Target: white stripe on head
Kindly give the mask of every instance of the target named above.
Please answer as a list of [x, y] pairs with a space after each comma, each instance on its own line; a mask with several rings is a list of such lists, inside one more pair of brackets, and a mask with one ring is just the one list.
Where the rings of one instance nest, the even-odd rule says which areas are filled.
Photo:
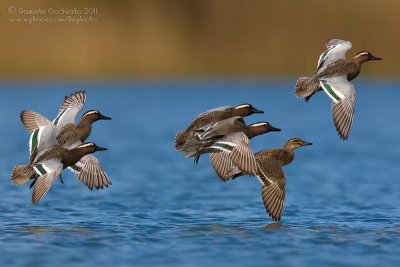
[[99, 111], [95, 110], [91, 111], [89, 111], [83, 114], [82, 118], [83, 118], [89, 115], [94, 114], [99, 114]]
[[266, 126], [269, 124], [265, 122], [258, 122], [260, 123], [255, 123], [250, 125], [250, 127], [253, 127]]
[[367, 52], [362, 52], [358, 53], [355, 57], [359, 57], [365, 55], [369, 55], [369, 53]]
[[94, 143], [84, 143], [86, 144], [82, 144], [78, 146], [77, 147], [77, 148], [81, 148], [86, 147], [94, 146]]
[[247, 108], [251, 106], [248, 104], [241, 104], [243, 105], [236, 106], [235, 109]]

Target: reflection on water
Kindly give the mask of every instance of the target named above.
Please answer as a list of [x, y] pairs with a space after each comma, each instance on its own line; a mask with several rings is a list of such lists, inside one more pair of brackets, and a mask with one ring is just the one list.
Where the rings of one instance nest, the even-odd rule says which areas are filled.
[[268, 229], [269, 230], [274, 229], [278, 229], [282, 227], [282, 222], [278, 221], [280, 222], [276, 222], [270, 223], [264, 226], [264, 229]]
[[64, 234], [66, 233], [71, 234], [75, 233], [79, 234], [83, 234], [92, 231], [93, 229], [89, 227], [76, 227], [78, 226], [72, 227], [61, 227], [41, 226], [22, 226], [16, 228], [16, 231], [26, 231], [36, 235], [46, 234], [49, 233], [59, 233]]
[[[400, 259], [398, 252], [400, 242], [398, 178], [399, 174], [400, 126], [394, 123], [400, 113], [398, 105], [390, 105], [394, 99], [400, 99], [400, 93], [394, 84], [357, 82], [357, 110], [352, 133], [348, 142], [339, 141], [332, 122], [329, 99], [321, 93], [307, 103], [293, 97], [293, 83], [284, 81], [267, 82], [231, 81], [128, 83], [3, 83], [0, 110], [0, 129], [2, 133], [0, 172], [0, 192], [2, 199], [0, 206], [0, 265], [5, 266], [97, 266], [124, 265], [147, 266], [253, 266], [268, 265], [291, 266], [374, 266], [382, 265], [397, 266]], [[286, 201], [282, 222], [274, 222], [266, 214], [261, 199], [259, 181], [253, 177], [244, 177], [222, 184], [213, 172], [206, 156], [196, 165], [175, 151], [173, 141], [176, 130], [185, 128], [195, 115], [210, 108], [248, 102], [266, 112], [245, 118], [248, 123], [266, 120], [276, 127], [282, 128], [282, 132], [253, 138], [251, 145], [256, 152], [268, 147], [280, 147], [291, 137], [299, 137], [314, 143], [310, 149], [296, 151], [295, 162], [285, 167], [286, 181]], [[31, 206], [31, 192], [27, 186], [11, 186], [8, 179], [13, 165], [27, 163], [29, 137], [19, 120], [19, 112], [24, 109], [34, 110], [50, 118], [56, 114], [64, 96], [78, 89], [86, 89], [88, 96], [84, 110], [97, 109], [112, 117], [113, 121], [95, 122], [93, 134], [88, 139], [110, 149], [96, 155], [113, 182], [112, 187], [99, 191], [90, 191], [66, 170], [63, 174], [64, 184], [56, 182], [38, 206]], [[377, 99], [375, 88], [379, 85], [380, 94]]]

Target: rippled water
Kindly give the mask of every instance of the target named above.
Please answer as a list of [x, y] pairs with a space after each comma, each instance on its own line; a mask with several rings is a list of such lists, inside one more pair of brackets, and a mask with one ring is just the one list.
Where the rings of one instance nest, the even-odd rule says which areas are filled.
[[[293, 83], [285, 80], [263, 81], [240, 80], [224, 81], [88, 82], [1, 82], [0, 117], [1, 142], [0, 183], [0, 266], [204, 266], [208, 264], [212, 266], [324, 266], [398, 266], [400, 261], [399, 156], [400, 143], [399, 108], [400, 91], [396, 82], [366, 81], [355, 81], [357, 92], [356, 116], [350, 140], [342, 143], [337, 136], [330, 115], [330, 101], [326, 95], [319, 94], [307, 104], [293, 96]], [[184, 128], [196, 114], [214, 107], [238, 104], [248, 102], [266, 112], [246, 118], [249, 123], [266, 120], [283, 131], [254, 138], [252, 144], [254, 152], [269, 147], [280, 147], [288, 138], [299, 137], [315, 144], [297, 150], [295, 161], [284, 169], [287, 179], [286, 202], [282, 223], [275, 223], [266, 215], [260, 196], [260, 185], [256, 178], [244, 177], [231, 182], [221, 183], [211, 169], [206, 156], [196, 166], [173, 149], [174, 132]], [[26, 163], [28, 155], [27, 143], [29, 137], [19, 120], [19, 112], [24, 109], [34, 110], [51, 118], [55, 116], [64, 96], [78, 89], [86, 89], [88, 97], [84, 110], [97, 109], [114, 120], [97, 122], [89, 140], [110, 149], [96, 155], [114, 183], [110, 188], [100, 191], [88, 191], [69, 171], [64, 172], [65, 185], [57, 181], [37, 207], [31, 205], [31, 192], [27, 186], [14, 187], [9, 182], [11, 168], [17, 164]]]

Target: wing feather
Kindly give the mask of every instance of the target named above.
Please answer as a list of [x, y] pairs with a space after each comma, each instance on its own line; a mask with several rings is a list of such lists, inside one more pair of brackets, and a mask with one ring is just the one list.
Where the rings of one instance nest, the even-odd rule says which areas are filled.
[[282, 168], [278, 160], [274, 159], [263, 159], [257, 161], [259, 167], [257, 171], [257, 176], [262, 184], [262, 190], [261, 194], [265, 209], [270, 216], [275, 220], [280, 220], [282, 216], [285, 196], [285, 176]]
[[48, 191], [54, 182], [57, 176], [59, 176], [62, 170], [63, 166], [59, 159], [52, 159], [38, 163], [33, 166], [35, 171], [38, 175], [34, 184], [34, 189], [32, 195], [32, 203], [37, 204], [43, 197]]
[[326, 46], [328, 49], [321, 54], [318, 61], [317, 66], [316, 74], [318, 74], [325, 70], [328, 65], [340, 59], [345, 59], [346, 52], [351, 49], [352, 45], [351, 42], [343, 40], [337, 39], [330, 39], [326, 42]]
[[247, 136], [242, 132], [235, 132], [226, 135], [213, 144], [210, 148], [221, 152], [225, 152], [229, 153], [229, 157], [233, 164], [237, 166], [241, 171], [243, 175], [255, 175], [257, 168], [257, 164], [255, 160], [254, 155], [249, 145], [249, 140]]
[[78, 180], [79, 180], [83, 183], [91, 190], [94, 188], [98, 189], [102, 189], [112, 184], [111, 180], [109, 178], [105, 172], [101, 167], [99, 162], [97, 158], [92, 155], [85, 155], [76, 165], [75, 163], [76, 167], [73, 166], [68, 169], [74, 172]]
[[42, 115], [33, 111], [29, 111], [25, 110], [21, 112], [20, 117], [21, 121], [26, 129], [31, 133], [35, 130], [41, 127], [48, 125], [48, 124], [52, 124], [52, 122]]
[[216, 153], [211, 153], [210, 156], [211, 163], [216, 173], [221, 180], [222, 181], [227, 181], [230, 176], [227, 175], [229, 175], [229, 171], [236, 167], [235, 166], [230, 158], [230, 153], [223, 151], [222, 152]]
[[83, 107], [86, 100], [86, 95], [85, 91], [79, 91], [74, 93], [69, 96], [66, 96], [57, 116], [54, 120], [53, 123], [58, 127], [56, 128], [61, 130], [65, 125], [72, 123], [75, 124], [75, 118], [76, 116], [80, 111]]

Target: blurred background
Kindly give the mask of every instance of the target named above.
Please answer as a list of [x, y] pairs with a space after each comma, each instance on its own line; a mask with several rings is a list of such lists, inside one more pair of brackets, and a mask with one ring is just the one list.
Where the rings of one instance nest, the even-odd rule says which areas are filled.
[[298, 1], [292, 0], [273, 1], [267, 0], [234, 0], [230, 1], [200, 0], [179, 0], [115, 1], [52, 1], [48, 0], [26, 1], [1, 1], [0, 25], [2, 40], [0, 74], [3, 78], [56, 77], [76, 78], [139, 77], [155, 77], [250, 76], [266, 76], [306, 74], [314, 70], [318, 57], [325, 49], [324, 42], [332, 37], [350, 40], [354, 45], [348, 57], [363, 49], [384, 58], [384, 64], [369, 64], [363, 72], [381, 76], [394, 76], [400, 73], [399, 33], [400, 19], [400, 2], [396, 0], [377, 1], [373, 0], [341, 0], [331, 1], [309, 0]]
[[[400, 187], [399, 178], [400, 125], [393, 122], [398, 121], [400, 92], [398, 76], [400, 72], [400, 1], [396, 0], [275, 0], [158, 0], [124, 1], [39, 0], [31, 1], [8, 0], [0, 2], [0, 31], [1, 37], [0, 62], [0, 196], [0, 266], [133, 266], [263, 266], [380, 266], [383, 258], [386, 266], [398, 266], [400, 241]], [[260, 183], [252, 176], [225, 183], [219, 182], [205, 154], [197, 166], [174, 149], [175, 132], [186, 128], [193, 117], [209, 108], [250, 103], [266, 113], [246, 117], [246, 123], [266, 121], [283, 130], [251, 139], [253, 152], [282, 145], [295, 136], [313, 142], [312, 146], [296, 151], [295, 161], [284, 168], [286, 176], [286, 200], [282, 223], [274, 223], [266, 214], [260, 196]], [[108, 189], [88, 191], [68, 170], [63, 172], [64, 185], [57, 181], [38, 205], [32, 206], [29, 185], [11, 186], [9, 179], [13, 166], [28, 162], [28, 133], [20, 122], [20, 111], [26, 109], [36, 111], [51, 119], [55, 117], [64, 97], [78, 90], [86, 90], [88, 97], [82, 112], [96, 108], [113, 120], [95, 123], [89, 140], [110, 149], [96, 155], [113, 183]], [[354, 44], [347, 58], [364, 49], [384, 60], [366, 63], [360, 76], [352, 82], [357, 90], [356, 113], [351, 135], [347, 142], [340, 141], [332, 122], [331, 100], [322, 92], [306, 103], [292, 94], [297, 76], [313, 74], [319, 56], [325, 49], [325, 41], [331, 37], [349, 40]]]

